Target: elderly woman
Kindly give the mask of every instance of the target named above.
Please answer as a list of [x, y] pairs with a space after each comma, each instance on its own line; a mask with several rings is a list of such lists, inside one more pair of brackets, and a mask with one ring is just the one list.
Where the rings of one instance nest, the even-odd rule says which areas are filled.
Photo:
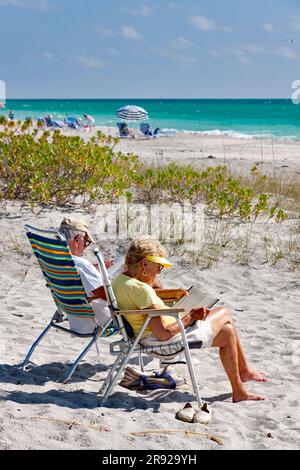
[[[242, 383], [252, 380], [263, 382], [267, 381], [264, 373], [255, 371], [250, 368], [245, 357], [235, 325], [228, 310], [224, 307], [220, 307], [210, 310], [204, 307], [200, 306], [183, 315], [182, 321], [186, 331], [188, 341], [197, 339], [200, 347], [218, 347], [220, 351], [220, 358], [231, 385], [233, 403], [245, 400], [265, 400], [263, 396], [248, 392]], [[168, 309], [152, 287], [156, 277], [164, 268], [173, 266], [166, 258], [166, 251], [159, 242], [151, 238], [141, 238], [133, 241], [128, 249], [125, 262], [126, 270], [115, 278], [113, 282], [113, 287], [120, 309]], [[173, 317], [162, 315], [152, 319], [145, 331], [142, 338], [144, 344], [150, 344], [154, 341], [169, 341], [176, 340], [180, 330], [179, 326]], [[145, 321], [145, 315], [129, 315], [125, 318], [131, 325], [136, 336]]]

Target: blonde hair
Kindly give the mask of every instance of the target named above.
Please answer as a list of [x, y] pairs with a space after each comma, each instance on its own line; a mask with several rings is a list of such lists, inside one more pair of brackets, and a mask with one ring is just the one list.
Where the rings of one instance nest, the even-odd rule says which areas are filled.
[[132, 241], [128, 249], [126, 254], [125, 263], [126, 267], [133, 266], [135, 265], [144, 258], [149, 255], [159, 256], [162, 257], [166, 257], [166, 251], [159, 241], [153, 238], [149, 237], [142, 237]]

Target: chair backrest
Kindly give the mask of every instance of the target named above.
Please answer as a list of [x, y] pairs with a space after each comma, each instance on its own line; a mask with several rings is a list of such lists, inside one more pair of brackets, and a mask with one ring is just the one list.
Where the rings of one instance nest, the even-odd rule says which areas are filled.
[[47, 126], [52, 126], [52, 120], [49, 116], [45, 116], [44, 119]]
[[98, 248], [95, 248], [94, 252], [97, 258], [99, 267], [102, 275], [105, 292], [108, 304], [112, 317], [116, 324], [119, 330], [123, 337], [124, 341], [129, 341], [129, 337], [133, 336], [127, 330], [125, 323], [125, 320], [120, 313], [120, 309], [119, 309], [115, 295], [112, 287], [111, 280], [106, 267], [103, 256]]
[[78, 122], [77, 118], [69, 116], [65, 118], [65, 122], [68, 126], [72, 128], [76, 128], [80, 126], [79, 122]]
[[141, 123], [140, 126], [140, 130], [143, 134], [147, 135], [150, 131], [150, 127], [149, 123]]
[[30, 242], [51, 293], [58, 309], [68, 315], [82, 318], [95, 319], [95, 313], [87, 300], [85, 291], [79, 274], [77, 270], [67, 242], [63, 234], [56, 231], [44, 230], [38, 229], [26, 224], [26, 234]]

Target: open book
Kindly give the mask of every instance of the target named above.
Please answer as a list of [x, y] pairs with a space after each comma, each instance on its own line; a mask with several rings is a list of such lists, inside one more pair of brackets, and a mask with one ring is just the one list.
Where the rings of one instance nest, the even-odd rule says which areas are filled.
[[189, 294], [188, 296], [184, 296], [175, 303], [171, 308], [180, 308], [184, 309], [183, 315], [188, 312], [192, 309], [202, 306], [210, 309], [221, 299], [214, 298], [207, 294], [202, 292], [198, 287], [193, 286], [188, 290]]

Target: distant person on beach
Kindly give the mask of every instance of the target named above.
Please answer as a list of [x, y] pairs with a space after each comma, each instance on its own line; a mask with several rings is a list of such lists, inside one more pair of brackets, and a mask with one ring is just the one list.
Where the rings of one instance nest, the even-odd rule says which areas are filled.
[[128, 137], [135, 138], [134, 134], [133, 133], [128, 127], [126, 123], [122, 123], [120, 127], [120, 136], [123, 137]]
[[95, 119], [91, 116], [87, 114], [84, 114], [83, 117], [86, 120], [87, 124], [85, 126], [86, 129], [89, 129], [90, 133], [92, 129], [95, 125]]
[[[103, 326], [107, 323], [111, 316], [107, 303], [105, 300], [104, 289], [102, 289], [102, 297], [95, 298], [93, 291], [103, 286], [102, 277], [99, 270], [83, 256], [84, 251], [91, 243], [95, 243], [89, 232], [88, 225], [85, 221], [79, 218], [68, 217], [62, 220], [59, 230], [66, 238], [76, 266], [81, 278], [83, 286], [90, 301], [96, 317], [96, 323]], [[79, 333], [91, 333], [95, 326], [93, 320], [82, 318], [77, 318], [72, 315], [69, 319], [70, 328]], [[108, 268], [113, 263], [110, 261], [104, 261]]]
[[[198, 342], [199, 348], [218, 347], [220, 352], [220, 359], [231, 384], [233, 402], [249, 400], [259, 401], [266, 399], [263, 396], [249, 392], [244, 386], [245, 382], [252, 380], [265, 383], [267, 379], [265, 373], [255, 371], [248, 365], [235, 324], [228, 309], [224, 307], [210, 309], [200, 306], [183, 315], [182, 321], [186, 331], [188, 341]], [[172, 265], [165, 257], [167, 252], [158, 241], [151, 238], [141, 238], [132, 241], [127, 251], [125, 262], [125, 271], [114, 278], [112, 285], [120, 309], [129, 310], [165, 309], [170, 308], [157, 295], [152, 286], [154, 280], [164, 267], [171, 267]], [[152, 318], [141, 339], [141, 343], [146, 346], [168, 341], [172, 342], [181, 339], [180, 328], [175, 319], [164, 315]], [[136, 336], [145, 320], [145, 315], [125, 315], [126, 320], [130, 323]]]
[[11, 109], [8, 114], [9, 119], [13, 120], [14, 118], [14, 113]]

